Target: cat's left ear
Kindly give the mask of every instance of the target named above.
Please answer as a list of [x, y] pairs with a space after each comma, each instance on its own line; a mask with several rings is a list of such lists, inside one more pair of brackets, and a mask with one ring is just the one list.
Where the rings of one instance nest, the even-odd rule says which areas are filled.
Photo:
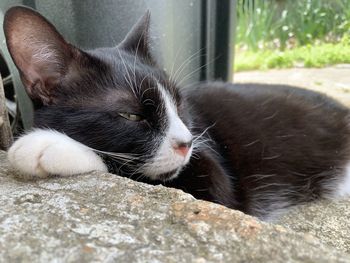
[[153, 60], [150, 52], [149, 41], [150, 16], [150, 12], [148, 9], [146, 12], [132, 28], [129, 32], [125, 38], [117, 47], [127, 51], [135, 53], [135, 54], [148, 60], [153, 63]]

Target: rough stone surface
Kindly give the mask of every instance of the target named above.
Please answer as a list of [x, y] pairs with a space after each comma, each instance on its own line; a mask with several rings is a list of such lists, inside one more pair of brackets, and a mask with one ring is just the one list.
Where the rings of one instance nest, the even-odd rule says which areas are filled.
[[[180, 191], [159, 186], [152, 186], [136, 182], [110, 174], [95, 173], [67, 178], [53, 178], [35, 181], [25, 181], [15, 177], [15, 172], [9, 169], [4, 153], [0, 151], [0, 262], [200, 262], [350, 262], [350, 255], [331, 246], [336, 244], [324, 239], [326, 243], [310, 234], [299, 233], [281, 226], [261, 222], [254, 218], [212, 203], [196, 200], [191, 196]], [[337, 222], [339, 228], [347, 226], [349, 211], [346, 216]], [[311, 232], [322, 238], [314, 228], [304, 229], [294, 224], [298, 231]], [[285, 224], [293, 228], [291, 221], [286, 219]], [[341, 206], [334, 205], [340, 211], [345, 211]], [[347, 238], [337, 235], [333, 238]], [[328, 235], [329, 240], [334, 237]], [[344, 209], [348, 204], [344, 203]]]
[[278, 220], [278, 223], [298, 232], [308, 233], [317, 237], [323, 242], [340, 250], [350, 253], [350, 200], [338, 200], [333, 202], [329, 201], [316, 202], [300, 206], [297, 207]]

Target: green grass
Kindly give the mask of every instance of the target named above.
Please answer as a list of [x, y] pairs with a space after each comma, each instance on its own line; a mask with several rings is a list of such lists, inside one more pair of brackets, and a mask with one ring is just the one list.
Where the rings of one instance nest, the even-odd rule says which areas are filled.
[[350, 37], [346, 36], [338, 43], [329, 43], [309, 44], [291, 49], [279, 50], [264, 49], [255, 51], [247, 51], [237, 50], [235, 58], [235, 71], [259, 70], [263, 70], [275, 68], [290, 68], [298, 66], [301, 67], [314, 67], [318, 68], [341, 63], [350, 63]]
[[235, 71], [254, 70], [262, 70], [274, 68], [309, 67], [321, 67], [341, 63], [350, 63], [350, 0], [242, 0], [238, 1], [237, 16]]
[[257, 51], [261, 49], [268, 48], [278, 49], [282, 50], [314, 43], [315, 40], [326, 42], [336, 42], [340, 40], [343, 35], [350, 32], [350, 0], [252, 0], [247, 0], [243, 1], [238, 1], [237, 14], [237, 22], [236, 43], [241, 48]]

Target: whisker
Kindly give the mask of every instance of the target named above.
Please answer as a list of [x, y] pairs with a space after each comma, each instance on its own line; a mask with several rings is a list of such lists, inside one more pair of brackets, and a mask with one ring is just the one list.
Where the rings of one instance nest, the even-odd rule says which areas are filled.
[[200, 54], [201, 51], [205, 49], [203, 48], [200, 49], [185, 60], [180, 66], [173, 76], [173, 79], [172, 79], [176, 84], [178, 78], [186, 67], [190, 62], [199, 57], [204, 56], [204, 54]]
[[210, 61], [201, 66], [197, 69], [189, 73], [182, 78], [178, 83], [180, 86], [181, 84], [181, 83], [185, 81], [194, 74], [196, 73], [203, 68], [209, 65], [219, 58], [219, 56], [218, 56], [214, 58]]
[[182, 50], [184, 46], [185, 41], [182, 41], [182, 42], [177, 51], [175, 57], [174, 61], [172, 65], [171, 71], [169, 75], [169, 79], [173, 79], [174, 68], [178, 58], [180, 51], [182, 51]]
[[96, 149], [90, 148], [92, 150], [96, 152], [112, 156], [121, 157], [130, 158], [134, 158], [141, 157], [146, 156], [141, 154], [127, 153], [119, 153], [111, 152], [101, 151]]
[[143, 30], [141, 35], [138, 41], [134, 58], [134, 66], [133, 64], [134, 71], [133, 69], [134, 77], [134, 83], [136, 88], [138, 87], [136, 79], [136, 61], [138, 53], [139, 48], [141, 41], [142, 40], [147, 29], [147, 28], [146, 26]]
[[[146, 74], [141, 81], [139, 85], [140, 89], [141, 88], [144, 81], [149, 75], [150, 74]], [[141, 96], [141, 98], [142, 98], [145, 91], [144, 91]]]
[[208, 130], [216, 125], [216, 121], [215, 123], [210, 126], [209, 126], [198, 136], [192, 141], [195, 142], [205, 134]]
[[150, 87], [146, 89], [142, 92], [141, 97], [142, 99], [144, 96], [144, 95], [147, 91], [155, 89], [155, 87]]
[[132, 84], [131, 75], [130, 77], [129, 70], [121, 53], [119, 49], [117, 49], [119, 55], [121, 59], [127, 74], [128, 80], [125, 78], [129, 86], [136, 97], [137, 97], [137, 95]]

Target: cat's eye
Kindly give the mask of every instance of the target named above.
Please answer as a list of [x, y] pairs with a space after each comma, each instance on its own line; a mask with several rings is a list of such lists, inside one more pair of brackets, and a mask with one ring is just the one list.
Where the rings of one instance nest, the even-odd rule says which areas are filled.
[[143, 117], [141, 115], [129, 113], [121, 112], [117, 114], [121, 115], [120, 116], [128, 120], [133, 121], [139, 121], [143, 120]]

